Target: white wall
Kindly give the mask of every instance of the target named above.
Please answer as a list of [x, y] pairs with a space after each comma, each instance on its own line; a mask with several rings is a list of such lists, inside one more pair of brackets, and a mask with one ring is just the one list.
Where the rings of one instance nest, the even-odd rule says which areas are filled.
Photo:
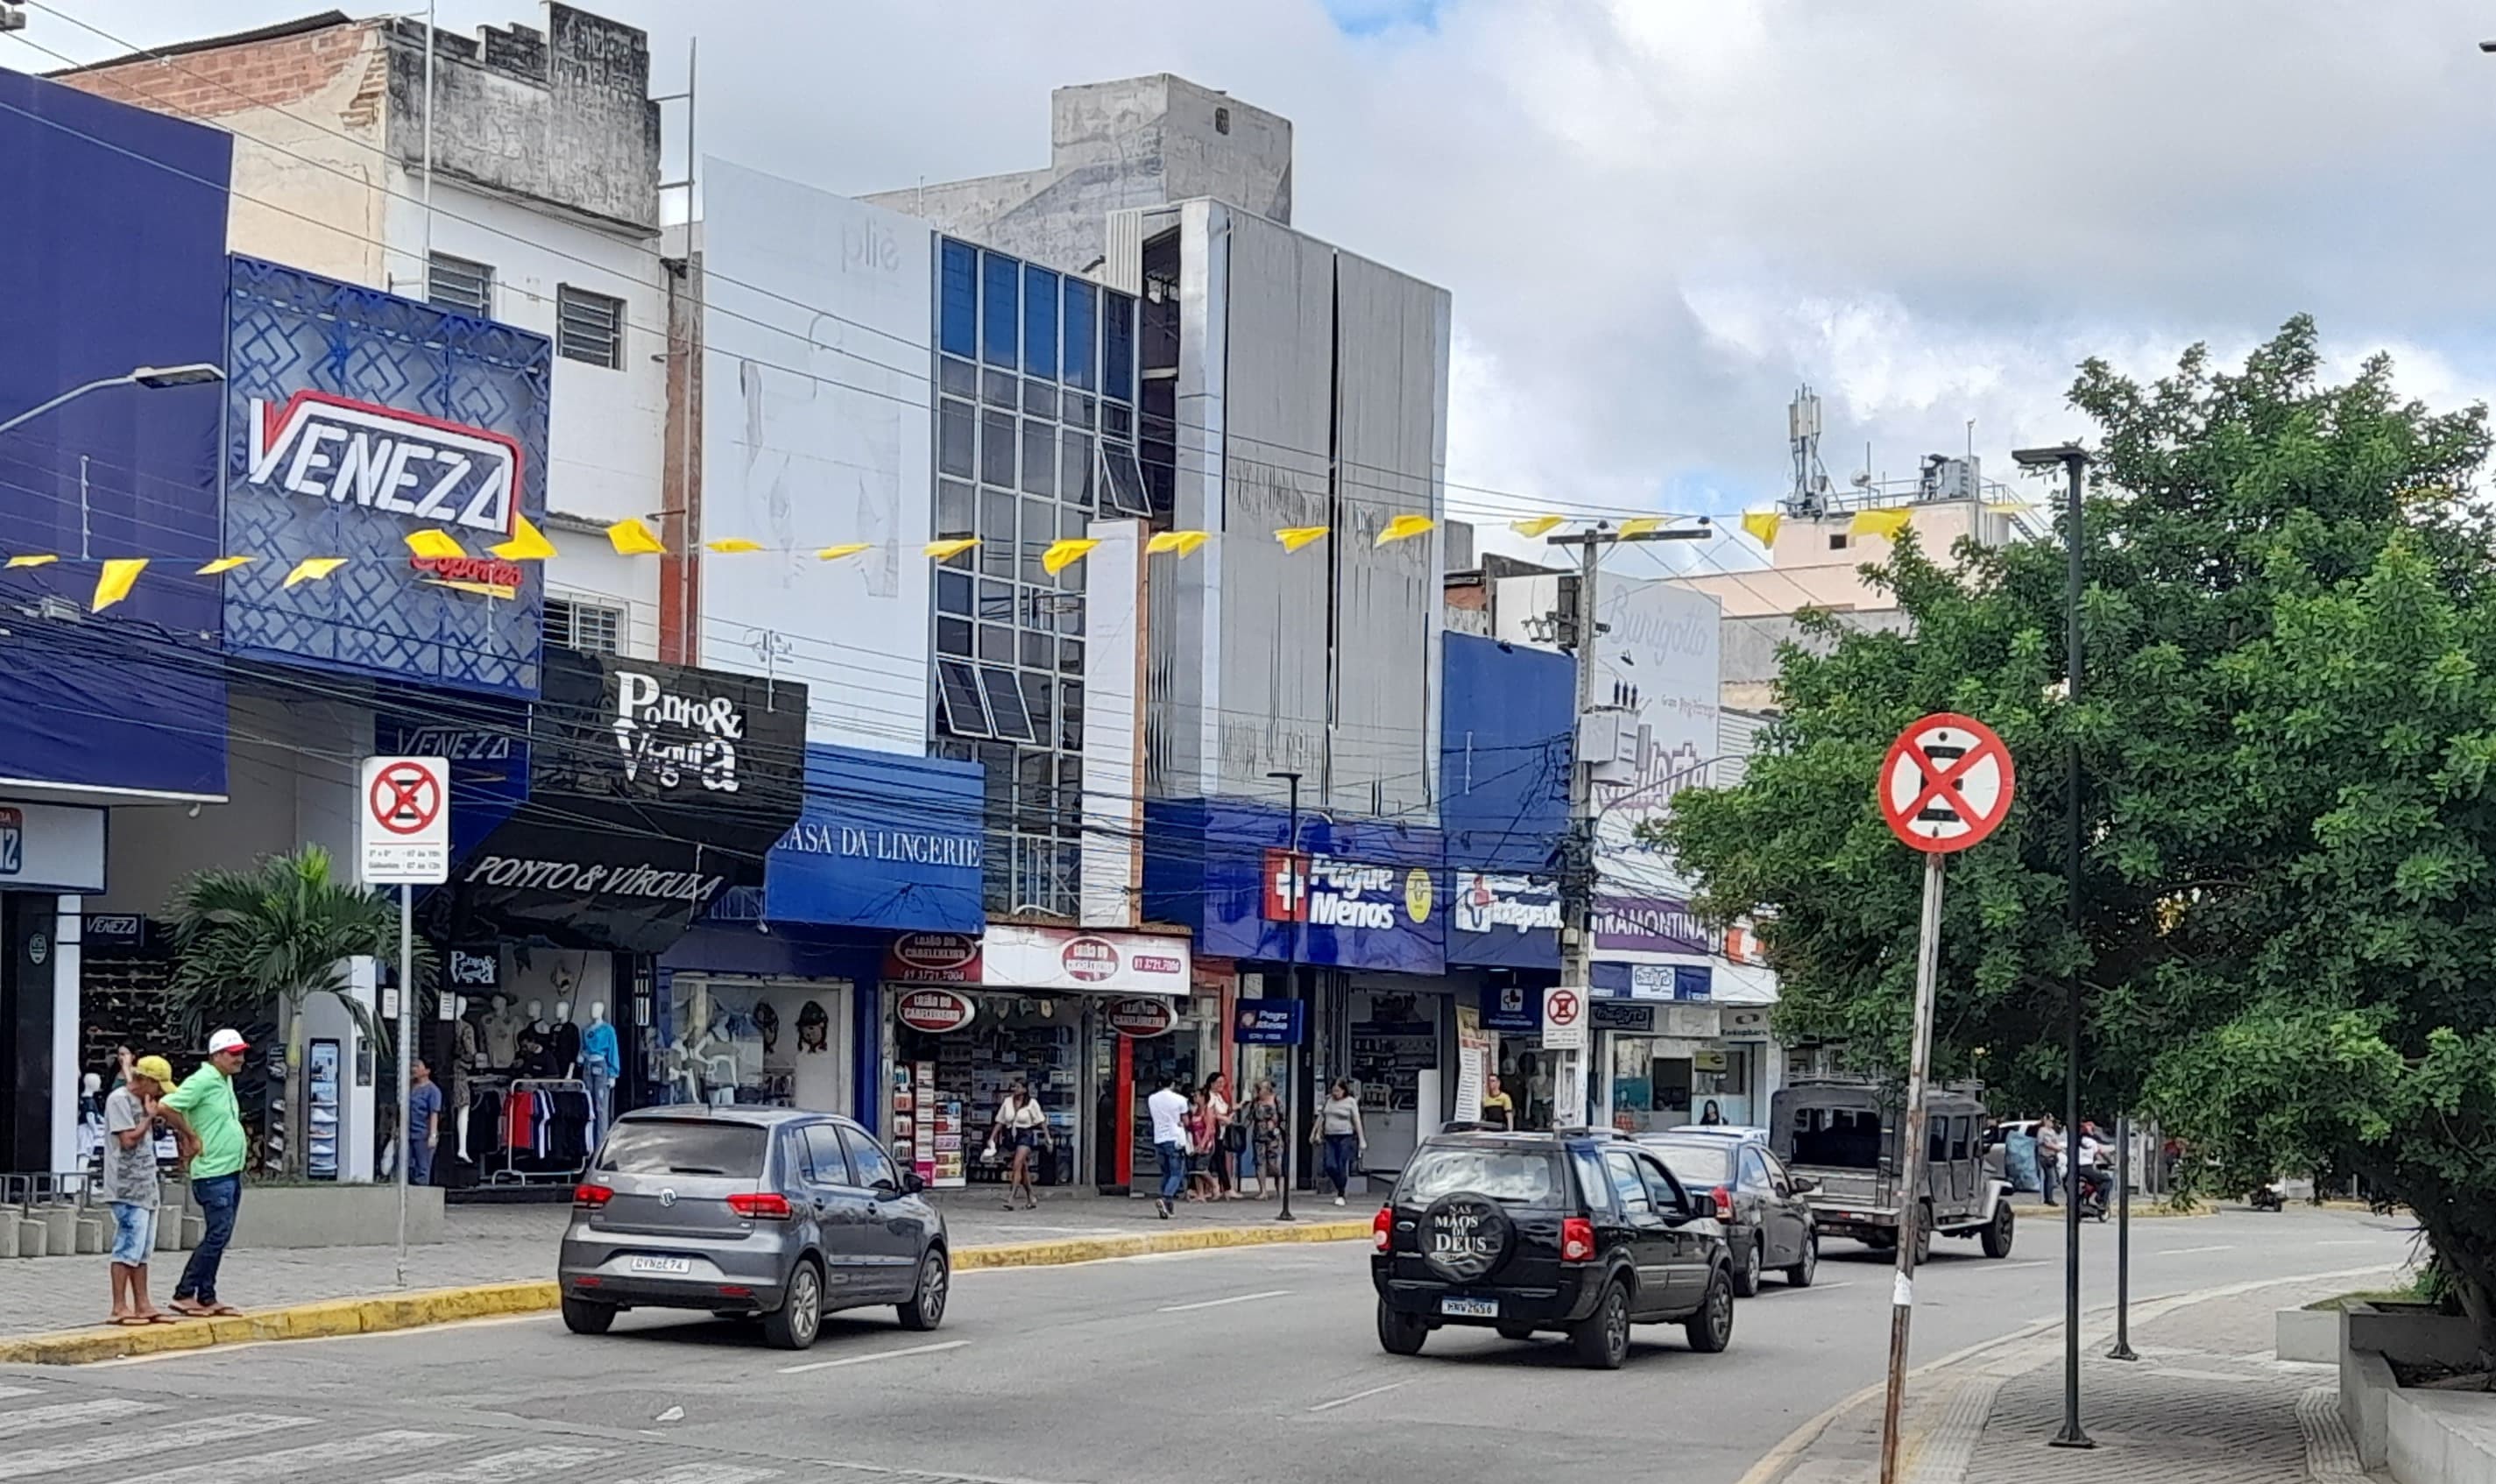
[[[490, 265], [494, 277], [492, 318], [554, 337], [559, 289], [567, 286], [622, 298], [626, 307], [620, 370], [554, 356], [548, 432], [547, 509], [600, 522], [655, 515], [662, 509], [667, 377], [667, 297], [658, 239], [625, 235], [471, 190], [437, 177], [433, 189], [432, 250]], [[634, 652], [654, 655], [659, 568], [656, 557], [618, 558], [603, 536], [550, 532], [549, 539], [564, 555], [547, 564], [547, 584], [624, 607], [648, 622], [650, 647]], [[388, 200], [395, 292], [420, 298], [425, 214], [414, 200]], [[399, 170], [393, 187], [410, 199], [421, 194], [417, 174]]]
[[[703, 663], [714, 667], [796, 679], [809, 685], [809, 740], [916, 755], [924, 752], [929, 708], [930, 563], [920, 552], [931, 534], [933, 234], [926, 223], [714, 159], [705, 159], [702, 237], [707, 305], [703, 335], [702, 523], [705, 540], [752, 539], [766, 549], [742, 554], [702, 553]], [[870, 550], [833, 562], [816, 560], [818, 548], [868, 541]]]

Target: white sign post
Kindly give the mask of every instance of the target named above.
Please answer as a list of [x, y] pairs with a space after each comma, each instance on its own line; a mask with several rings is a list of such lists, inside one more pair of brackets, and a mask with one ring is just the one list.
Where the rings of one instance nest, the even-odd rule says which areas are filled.
[[413, 970], [412, 887], [446, 882], [450, 870], [449, 763], [442, 757], [377, 757], [364, 758], [360, 764], [358, 849], [360, 881], [365, 884], [399, 886], [400, 935], [397, 1009], [397, 1227], [396, 1283], [406, 1285], [408, 1169], [413, 1145], [410, 1124], [415, 981]]
[[1583, 1127], [1587, 1117], [1587, 1058], [1589, 1046], [1589, 994], [1583, 986], [1561, 985], [1544, 990], [1542, 1045], [1546, 1052], [1556, 1054], [1558, 1064], [1553, 1072], [1554, 1127]]

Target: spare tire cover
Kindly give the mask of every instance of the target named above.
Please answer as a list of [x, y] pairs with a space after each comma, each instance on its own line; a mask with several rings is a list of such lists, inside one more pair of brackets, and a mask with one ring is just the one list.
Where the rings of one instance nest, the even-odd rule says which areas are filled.
[[1444, 1197], [1427, 1208], [1420, 1222], [1420, 1245], [1425, 1263], [1442, 1278], [1458, 1283], [1479, 1282], [1496, 1271], [1514, 1248], [1514, 1225], [1497, 1201], [1485, 1195], [1460, 1191]]

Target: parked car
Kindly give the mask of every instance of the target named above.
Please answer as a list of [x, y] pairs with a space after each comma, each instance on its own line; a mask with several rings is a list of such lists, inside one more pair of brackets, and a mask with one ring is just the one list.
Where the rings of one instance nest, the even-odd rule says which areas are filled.
[[1789, 1287], [1809, 1287], [1814, 1280], [1818, 1258], [1818, 1232], [1808, 1194], [1816, 1186], [1810, 1178], [1790, 1174], [1772, 1150], [1765, 1129], [1716, 1126], [1683, 1128], [1639, 1135], [1639, 1142], [1659, 1154], [1683, 1187], [1707, 1192], [1715, 1203], [1732, 1251], [1734, 1293], [1738, 1298], [1756, 1295], [1764, 1270], [1780, 1269]]
[[1903, 1187], [1901, 1142], [1905, 1115], [1889, 1088], [1855, 1078], [1792, 1083], [1772, 1096], [1772, 1147], [1792, 1173], [1817, 1182], [1809, 1196], [1820, 1232], [1854, 1237], [1878, 1250], [1894, 1250], [1911, 1205], [1922, 1209], [1916, 1228], [1919, 1263], [1928, 1256], [1932, 1235], [1981, 1239], [1985, 1255], [2005, 1258], [2012, 1250], [2014, 1221], [2008, 1184], [2001, 1176], [1998, 1152], [1981, 1149], [1978, 1132], [1991, 1122], [1980, 1098], [1964, 1089], [1937, 1089], [1928, 1094], [1924, 1189], [1912, 1195]]
[[1431, 1136], [1416, 1151], [1374, 1222], [1372, 1268], [1380, 1343], [1390, 1354], [1417, 1355], [1433, 1330], [1450, 1325], [1487, 1327], [1513, 1341], [1554, 1331], [1567, 1335], [1580, 1361], [1609, 1370], [1625, 1363], [1633, 1323], [1680, 1323], [1694, 1350], [1718, 1353], [1731, 1343], [1733, 1313], [1732, 1263], [1713, 1198], [1688, 1191], [1654, 1154], [1609, 1131], [1575, 1130], [1561, 1133], [1454, 1132]]
[[572, 1220], [561, 1244], [558, 1274], [563, 1319], [574, 1334], [603, 1335], [620, 1311], [640, 1307], [706, 1310], [724, 1318], [759, 1318], [767, 1343], [784, 1349], [813, 1345], [827, 1312], [893, 1304], [906, 1329], [933, 1330], [944, 1318], [950, 1288], [950, 1248], [944, 1220], [923, 1197], [917, 1173], [898, 1169], [870, 1133], [847, 1119], [790, 1109], [745, 1106], [714, 1108], [672, 1106], [628, 1112], [607, 1133], [576, 1195]]

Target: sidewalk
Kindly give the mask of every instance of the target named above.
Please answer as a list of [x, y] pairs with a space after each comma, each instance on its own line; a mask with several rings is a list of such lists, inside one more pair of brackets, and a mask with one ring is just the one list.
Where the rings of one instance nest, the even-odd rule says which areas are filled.
[[[945, 1193], [936, 1198], [956, 1250], [1004, 1244], [1269, 1223], [1274, 1203], [1246, 1201], [1183, 1206], [1170, 1222], [1155, 1219], [1151, 1200], [1085, 1194], [1046, 1196], [1038, 1211], [1007, 1213], [995, 1190]], [[571, 1213], [567, 1204], [451, 1207], [446, 1212], [447, 1241], [408, 1249], [407, 1287], [418, 1290], [553, 1278], [559, 1239]], [[246, 1311], [394, 1292], [395, 1248], [388, 1246], [261, 1251], [236, 1246], [225, 1255], [219, 1286], [221, 1298]], [[109, 1308], [108, 1259], [100, 1254], [0, 1261], [0, 1340], [99, 1324]], [[158, 1252], [150, 1267], [152, 1295], [160, 1305], [170, 1298], [188, 1253]], [[1368, 1217], [1368, 1208], [1335, 1208], [1330, 1202], [1295, 1196], [1295, 1213], [1304, 1223]]]
[[[2057, 1324], [1911, 1376], [1901, 1441], [1901, 1476], [1911, 1484], [2100, 1484], [2108, 1480], [2154, 1479], [2164, 1484], [2367, 1484], [2336, 1407], [2336, 1376], [2331, 1367], [2273, 1360], [2273, 1312], [2367, 1285], [2365, 1279], [2246, 1284], [2201, 1301], [2137, 1304], [2130, 1337], [2139, 1361], [2110, 1361], [2111, 1316], [2095, 1315], [2085, 1324], [2081, 1382], [2084, 1429], [2097, 1446], [2086, 1450], [2049, 1447], [2063, 1416], [2062, 1331]], [[1876, 1387], [1766, 1477], [1792, 1484], [1867, 1484], [1878, 1479], [1881, 1398]]]

